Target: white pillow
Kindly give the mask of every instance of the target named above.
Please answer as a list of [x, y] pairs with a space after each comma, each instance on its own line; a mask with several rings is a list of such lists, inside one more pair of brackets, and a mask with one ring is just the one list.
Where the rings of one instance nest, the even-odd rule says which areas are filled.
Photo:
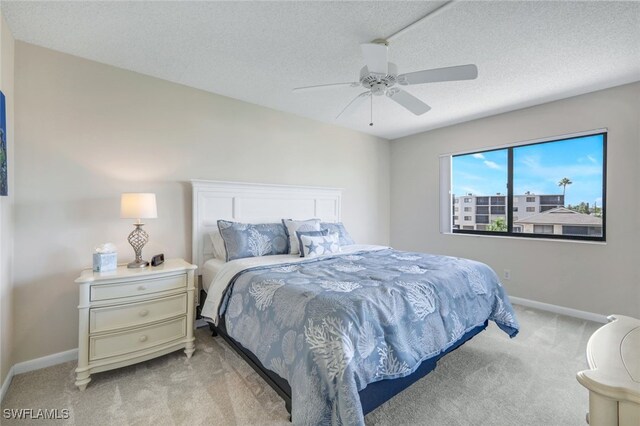
[[284, 224], [287, 234], [289, 241], [289, 254], [300, 254], [298, 238], [296, 233], [299, 231], [303, 232], [308, 231], [320, 231], [320, 219], [298, 220], [282, 219], [282, 223]]
[[340, 252], [339, 234], [333, 233], [326, 236], [314, 236], [300, 235], [300, 239], [302, 243], [301, 249], [302, 251], [303, 257], [312, 257]]
[[221, 260], [226, 261], [226, 250], [224, 241], [221, 234], [219, 230], [216, 230], [209, 233], [210, 238], [213, 246], [213, 253], [215, 258]]

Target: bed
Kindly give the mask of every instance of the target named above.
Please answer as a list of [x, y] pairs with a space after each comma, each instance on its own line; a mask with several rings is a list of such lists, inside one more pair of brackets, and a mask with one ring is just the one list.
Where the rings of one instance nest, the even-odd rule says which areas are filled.
[[343, 246], [341, 252], [310, 258], [282, 255], [244, 258], [222, 263], [214, 261], [208, 235], [219, 219], [258, 223], [276, 222], [283, 217], [319, 217], [332, 222], [340, 221], [341, 191], [336, 189], [193, 181], [194, 260], [203, 272], [203, 285], [207, 293], [206, 300], [200, 301], [203, 316], [209, 319], [218, 333], [282, 396], [295, 424], [364, 424], [364, 415], [433, 370], [437, 360], [481, 332], [491, 319], [512, 338], [518, 331], [518, 324], [506, 294], [495, 273], [486, 265], [466, 259], [398, 251], [384, 246], [358, 245]]

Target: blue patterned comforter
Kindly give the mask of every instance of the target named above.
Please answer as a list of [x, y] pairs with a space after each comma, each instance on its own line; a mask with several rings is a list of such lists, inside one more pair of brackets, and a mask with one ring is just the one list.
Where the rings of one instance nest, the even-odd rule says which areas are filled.
[[519, 326], [508, 298], [495, 273], [487, 265], [467, 259], [385, 249], [248, 269], [237, 275], [230, 284], [221, 303], [219, 313], [225, 317], [228, 334], [256, 355], [262, 364], [288, 381], [292, 391], [292, 417], [295, 424], [314, 425], [323, 424], [345, 425], [365, 424], [358, 393], [371, 382], [410, 375], [425, 360], [446, 350], [471, 328], [492, 320], [512, 338], [517, 334]]

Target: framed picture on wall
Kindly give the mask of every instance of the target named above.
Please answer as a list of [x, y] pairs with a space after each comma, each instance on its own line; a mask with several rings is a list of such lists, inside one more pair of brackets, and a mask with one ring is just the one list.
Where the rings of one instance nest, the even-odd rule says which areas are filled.
[[7, 145], [6, 112], [5, 98], [4, 94], [0, 90], [0, 196], [8, 196], [7, 166]]

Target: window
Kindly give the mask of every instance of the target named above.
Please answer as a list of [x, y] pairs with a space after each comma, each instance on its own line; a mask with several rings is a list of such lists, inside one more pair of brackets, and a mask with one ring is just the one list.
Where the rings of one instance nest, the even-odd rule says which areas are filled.
[[[475, 216], [463, 216], [467, 226], [452, 231], [481, 234], [505, 234], [510, 236], [573, 239], [604, 241], [606, 233], [606, 151], [607, 132], [602, 132], [550, 139], [533, 143], [519, 144], [504, 148], [441, 157], [441, 181], [446, 189], [445, 196], [452, 197], [456, 204], [461, 198], [464, 203], [476, 205]], [[452, 223], [451, 198], [441, 204], [447, 212], [441, 219], [441, 228], [446, 232], [451, 232]], [[473, 212], [472, 207], [465, 207], [464, 212]]]
[[[472, 193], [475, 197], [476, 213], [482, 213], [482, 216], [476, 216], [476, 223], [486, 224], [484, 232], [507, 232], [506, 222], [494, 216], [496, 210], [504, 209], [506, 197], [498, 194], [505, 194], [507, 188], [508, 166], [508, 149], [497, 150], [458, 156], [453, 156], [451, 161], [453, 182], [452, 192], [455, 199], [457, 193], [462, 194], [465, 204], [467, 199], [471, 202], [472, 198], [466, 198]], [[465, 220], [472, 220], [472, 216], [465, 216]]]
[[534, 233], [541, 234], [553, 234], [554, 232], [554, 226], [552, 225], [534, 225]]
[[489, 216], [487, 215], [476, 215], [476, 223], [479, 224], [489, 224]]
[[551, 205], [562, 206], [564, 203], [564, 195], [555, 195], [551, 196], [540, 196], [540, 204], [543, 205]]
[[598, 235], [602, 233], [601, 227], [593, 226], [573, 226], [567, 225], [563, 226], [562, 233], [564, 235]]

